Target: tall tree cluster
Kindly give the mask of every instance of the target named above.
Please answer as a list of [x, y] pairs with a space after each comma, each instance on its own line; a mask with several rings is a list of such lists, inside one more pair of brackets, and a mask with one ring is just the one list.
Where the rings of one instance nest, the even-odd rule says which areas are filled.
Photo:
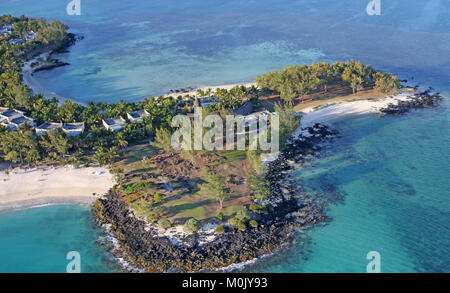
[[351, 87], [354, 94], [365, 87], [373, 87], [378, 91], [385, 93], [396, 90], [400, 87], [399, 78], [389, 73], [384, 73], [375, 70], [369, 65], [364, 65], [359, 61], [349, 60], [345, 62], [336, 62], [331, 65], [327, 63], [314, 63], [311, 65], [306, 65], [290, 66], [260, 75], [256, 79], [257, 84], [262, 88], [274, 91], [279, 93], [282, 100], [289, 103], [298, 96], [302, 96], [322, 91], [327, 91], [327, 86], [333, 83], [343, 82]]

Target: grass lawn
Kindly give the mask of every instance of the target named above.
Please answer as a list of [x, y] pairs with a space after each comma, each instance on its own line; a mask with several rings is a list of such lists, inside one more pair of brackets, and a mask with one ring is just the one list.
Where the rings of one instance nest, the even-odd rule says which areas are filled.
[[[245, 177], [245, 169], [247, 165], [246, 156], [246, 151], [239, 150], [229, 151], [223, 151], [201, 155], [201, 159], [195, 162], [201, 166], [192, 165], [178, 153], [158, 155], [158, 151], [150, 145], [143, 145], [128, 151], [123, 152], [120, 160], [114, 164], [113, 168], [120, 179], [122, 186], [122, 199], [132, 207], [143, 200], [152, 204], [148, 214], [158, 211], [160, 217], [168, 219], [173, 223], [182, 223], [189, 218], [193, 217], [199, 220], [214, 218], [218, 212], [219, 205], [217, 200], [200, 191], [199, 184], [203, 183], [201, 168], [207, 168], [211, 171], [218, 172], [227, 179], [226, 186], [229, 197], [224, 201], [222, 210], [225, 220], [231, 217], [244, 206], [252, 203]], [[184, 170], [188, 170], [184, 177], [176, 178], [164, 172], [177, 167], [188, 164]], [[163, 201], [159, 203], [153, 202], [155, 193], [160, 193]], [[169, 183], [173, 190], [168, 189], [164, 182]], [[123, 190], [134, 191], [125, 195]], [[140, 188], [142, 182], [146, 182], [145, 187]], [[137, 186], [135, 191], [132, 186]]]

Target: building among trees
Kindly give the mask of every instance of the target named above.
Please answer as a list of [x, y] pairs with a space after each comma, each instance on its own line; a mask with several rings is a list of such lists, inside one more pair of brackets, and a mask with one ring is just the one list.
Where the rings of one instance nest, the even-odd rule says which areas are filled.
[[106, 129], [112, 131], [117, 131], [121, 129], [126, 122], [127, 121], [120, 116], [118, 117], [112, 118], [108, 118], [103, 120], [103, 124]]
[[35, 120], [32, 118], [26, 117], [24, 112], [15, 109], [1, 108], [0, 109], [0, 124], [4, 126], [9, 130], [16, 130], [23, 126], [25, 124], [26, 124], [32, 127], [35, 127]]
[[130, 121], [135, 121], [139, 123], [141, 122], [143, 118], [148, 117], [150, 114], [145, 110], [140, 110], [136, 111], [127, 113], [127, 116]]

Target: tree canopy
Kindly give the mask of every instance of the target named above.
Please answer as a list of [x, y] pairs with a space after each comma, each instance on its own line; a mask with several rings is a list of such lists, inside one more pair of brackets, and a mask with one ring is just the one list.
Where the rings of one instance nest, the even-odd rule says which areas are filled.
[[359, 61], [349, 60], [345, 62], [335, 62], [331, 65], [327, 63], [314, 63], [311, 65], [304, 65], [290, 66], [260, 75], [255, 80], [260, 88], [271, 90], [279, 93], [282, 100], [289, 103], [296, 97], [327, 90], [327, 85], [338, 82], [342, 82], [350, 86], [355, 93], [365, 87], [373, 87], [377, 90], [384, 93], [396, 90], [400, 87], [399, 78], [389, 73], [384, 73], [375, 70], [369, 65], [364, 65]]

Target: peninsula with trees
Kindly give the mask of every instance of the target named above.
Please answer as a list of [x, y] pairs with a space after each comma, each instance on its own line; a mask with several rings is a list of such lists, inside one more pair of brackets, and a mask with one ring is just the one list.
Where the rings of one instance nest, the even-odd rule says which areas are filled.
[[[314, 157], [323, 142], [331, 141], [335, 131], [320, 123], [302, 126], [302, 118], [297, 112], [308, 107], [317, 109], [333, 103], [371, 99], [375, 101], [407, 91], [408, 99], [403, 101], [402, 109], [435, 106], [440, 95], [402, 87], [400, 79], [391, 73], [379, 71], [356, 60], [340, 62], [292, 66], [259, 75], [252, 86], [234, 86], [230, 88], [200, 89], [177, 96], [167, 95], [146, 98], [134, 103], [122, 101], [113, 104], [93, 101], [83, 105], [68, 99], [62, 103], [55, 97], [45, 97], [23, 84], [23, 64], [42, 54], [66, 49], [75, 43], [77, 36], [67, 33], [67, 26], [57, 21], [47, 22], [41, 19], [18, 18], [5, 15], [0, 18], [0, 161], [21, 166], [57, 165], [70, 165], [79, 168], [91, 165], [106, 165], [115, 179], [114, 187], [94, 203], [93, 212], [99, 224], [118, 240], [114, 253], [127, 261], [129, 268], [152, 272], [213, 270], [253, 259], [272, 252], [292, 239], [296, 232], [326, 220], [326, 204], [313, 196], [299, 191], [291, 181], [288, 173]], [[224, 117], [228, 114], [246, 115], [263, 115], [274, 112], [280, 117], [280, 156], [264, 163], [261, 158], [263, 152], [250, 150], [208, 151], [176, 151], [171, 148], [172, 118], [177, 114], [193, 115], [195, 106], [201, 106], [204, 115], [214, 113]], [[49, 69], [48, 60], [37, 60], [29, 66], [38, 69]], [[302, 134], [292, 137], [293, 133], [302, 128]], [[394, 107], [383, 101], [384, 107]]]

